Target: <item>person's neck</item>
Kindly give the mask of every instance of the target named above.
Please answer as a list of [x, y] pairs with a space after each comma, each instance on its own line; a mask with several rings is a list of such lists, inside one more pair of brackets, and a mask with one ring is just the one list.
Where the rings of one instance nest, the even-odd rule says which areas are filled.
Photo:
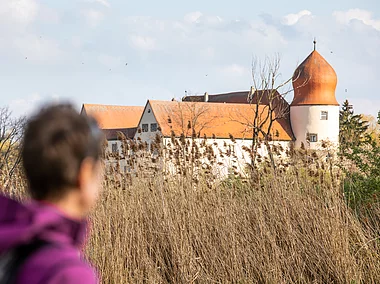
[[71, 190], [63, 197], [59, 199], [49, 199], [43, 200], [47, 203], [54, 207], [64, 215], [64, 216], [74, 220], [79, 220], [77, 221], [83, 220], [84, 217], [85, 219], [85, 213], [79, 197], [75, 190]]

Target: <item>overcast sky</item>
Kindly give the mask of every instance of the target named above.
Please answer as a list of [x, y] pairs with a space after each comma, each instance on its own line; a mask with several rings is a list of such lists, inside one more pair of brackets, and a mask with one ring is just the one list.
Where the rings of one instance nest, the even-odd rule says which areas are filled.
[[298, 64], [302, 62], [313, 49], [313, 37], [317, 38], [317, 49], [334, 68], [338, 76], [337, 97], [340, 103], [347, 98], [353, 103], [356, 112], [375, 114], [380, 108], [379, 80], [380, 76], [380, 5], [378, 0], [261, 1], [243, 0], [195, 0], [189, 1], [167, 0], [139, 0], [0, 0], [0, 106], [8, 105], [16, 115], [29, 113], [46, 100], [71, 100], [80, 108], [81, 103], [93, 103], [127, 105], [145, 105], [147, 99], [166, 100], [183, 97], [186, 90], [189, 94], [214, 93], [249, 89], [252, 83], [251, 70], [252, 57], [262, 58], [279, 53], [282, 59], [281, 65], [282, 79], [289, 78]]

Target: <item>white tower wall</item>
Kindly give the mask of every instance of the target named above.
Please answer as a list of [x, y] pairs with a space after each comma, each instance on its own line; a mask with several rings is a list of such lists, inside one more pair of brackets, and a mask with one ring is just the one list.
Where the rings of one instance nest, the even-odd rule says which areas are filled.
[[[290, 106], [290, 118], [293, 132], [296, 138], [295, 147], [300, 148], [303, 142], [306, 148], [317, 149], [321, 147], [321, 141], [330, 141], [336, 146], [338, 146], [339, 140], [339, 106], [325, 105], [307, 105], [303, 106]], [[308, 142], [307, 134], [312, 135], [317, 134], [317, 142]], [[327, 120], [322, 120], [322, 111], [327, 113]], [[309, 140], [313, 137], [309, 136]]]

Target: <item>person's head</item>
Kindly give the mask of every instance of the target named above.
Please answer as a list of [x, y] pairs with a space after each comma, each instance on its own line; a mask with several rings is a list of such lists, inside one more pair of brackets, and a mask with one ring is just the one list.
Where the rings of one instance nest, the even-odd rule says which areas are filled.
[[57, 105], [46, 106], [28, 120], [25, 129], [22, 152], [22, 158], [25, 174], [28, 181], [30, 194], [34, 199], [58, 203], [63, 200], [71, 200], [73, 206], [79, 207], [84, 216], [95, 203], [100, 192], [102, 173], [101, 157], [104, 137], [96, 122], [93, 118], [79, 114], [70, 103]]

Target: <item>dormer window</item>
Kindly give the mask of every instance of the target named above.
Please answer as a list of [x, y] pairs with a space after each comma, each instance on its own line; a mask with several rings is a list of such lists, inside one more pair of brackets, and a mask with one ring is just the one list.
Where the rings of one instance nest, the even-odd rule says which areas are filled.
[[321, 111], [321, 120], [328, 120], [328, 111]]

